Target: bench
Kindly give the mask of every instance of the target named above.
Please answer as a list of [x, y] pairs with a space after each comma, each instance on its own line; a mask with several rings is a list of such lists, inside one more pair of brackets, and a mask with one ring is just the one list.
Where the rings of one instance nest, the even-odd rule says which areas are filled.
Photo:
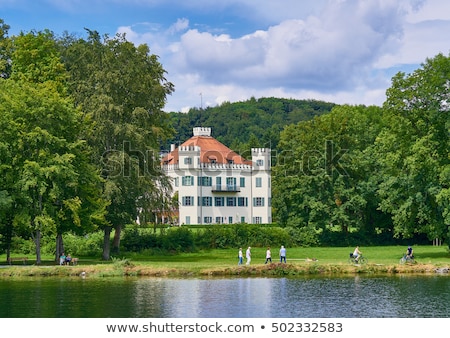
[[17, 261], [22, 261], [24, 265], [25, 264], [27, 263], [28, 259], [27, 257], [10, 257], [8, 258], [8, 262], [11, 266], [12, 262]]
[[63, 263], [62, 265], [77, 265], [79, 260], [77, 257], [71, 257], [70, 260], [67, 260], [67, 257], [66, 259]]

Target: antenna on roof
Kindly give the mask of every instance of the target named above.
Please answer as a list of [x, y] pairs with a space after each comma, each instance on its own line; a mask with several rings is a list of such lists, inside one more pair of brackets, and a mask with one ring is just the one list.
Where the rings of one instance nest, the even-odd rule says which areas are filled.
[[202, 104], [202, 93], [201, 92], [199, 93], [201, 101], [200, 109], [202, 110], [203, 109]]

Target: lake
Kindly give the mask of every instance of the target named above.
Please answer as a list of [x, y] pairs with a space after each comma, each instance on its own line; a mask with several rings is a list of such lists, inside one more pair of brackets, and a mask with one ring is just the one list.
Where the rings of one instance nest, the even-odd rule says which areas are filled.
[[209, 279], [133, 278], [23, 278], [0, 279], [0, 318], [110, 318], [313, 318], [408, 318], [412, 317], [435, 318], [445, 318], [450, 316], [450, 276], [446, 274], [427, 276], [409, 275], [395, 276], [367, 276], [280, 278], [231, 278]]

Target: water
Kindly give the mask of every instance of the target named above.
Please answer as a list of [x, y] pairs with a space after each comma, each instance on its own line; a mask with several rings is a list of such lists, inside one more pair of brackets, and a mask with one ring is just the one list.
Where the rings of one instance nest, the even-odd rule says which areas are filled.
[[435, 318], [450, 317], [450, 275], [436, 275], [434, 276], [357, 277], [329, 278], [252, 278], [208, 279], [108, 278], [89, 279], [75, 278], [42, 278], [6, 279], [0, 280], [0, 317], [5, 318], [61, 318], [65, 317], [76, 318], [279, 318], [408, 318], [412, 317]]

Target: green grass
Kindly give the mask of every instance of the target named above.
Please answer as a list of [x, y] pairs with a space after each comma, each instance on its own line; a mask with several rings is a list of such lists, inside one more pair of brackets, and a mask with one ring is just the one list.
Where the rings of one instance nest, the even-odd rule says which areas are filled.
[[[125, 253], [115, 256], [115, 261], [125, 259], [137, 265], [158, 268], [187, 269], [210, 269], [237, 265], [238, 248], [234, 249], [218, 249], [201, 251], [193, 253], [173, 254], [162, 254], [154, 255], [134, 253]], [[349, 253], [353, 251], [354, 247], [314, 247], [308, 248], [296, 247], [287, 249], [287, 262], [293, 264], [304, 264], [307, 258], [316, 259], [318, 264], [348, 264]], [[374, 246], [372, 247], [359, 247], [363, 254], [368, 260], [370, 264], [390, 265], [398, 264], [407, 247], [399, 246]], [[413, 246], [416, 262], [423, 264], [450, 265], [450, 255], [447, 246]], [[252, 247], [252, 265], [264, 264], [266, 247]], [[90, 257], [80, 257], [79, 265], [108, 265], [114, 262], [104, 262], [100, 258]], [[55, 265], [52, 256], [42, 256], [42, 265]], [[274, 263], [279, 261], [278, 247], [272, 247], [272, 259]], [[34, 257], [29, 256], [28, 266], [35, 264]], [[6, 255], [0, 255], [0, 262], [6, 262]], [[20, 262], [14, 262], [15, 266], [23, 264]], [[25, 255], [13, 254], [17, 257]], [[245, 247], [243, 250], [245, 255]]]
[[[194, 253], [169, 256], [157, 256], [123, 255], [132, 261], [137, 262], [148, 263], [154, 266], [169, 266], [178, 267], [187, 263], [192, 265], [217, 266], [224, 266], [237, 264], [237, 259], [238, 249], [223, 249], [221, 250], [213, 250]], [[349, 247], [327, 247], [323, 248], [317, 247], [308, 248], [298, 247], [293, 248], [287, 248], [287, 263], [303, 263], [307, 258], [312, 259], [317, 259], [318, 263], [329, 264], [346, 264], [348, 260], [349, 254], [355, 248]], [[375, 246], [373, 247], [359, 247], [363, 254], [367, 258], [371, 264], [397, 264], [405, 251], [407, 247], [395, 246]], [[446, 247], [426, 246], [414, 246], [414, 252], [417, 262], [425, 264], [450, 264], [450, 255]], [[252, 247], [252, 264], [264, 264], [266, 248], [258, 248]], [[277, 262], [279, 258], [278, 254], [279, 248], [271, 248], [273, 262]], [[244, 253], [246, 248], [243, 248]]]

